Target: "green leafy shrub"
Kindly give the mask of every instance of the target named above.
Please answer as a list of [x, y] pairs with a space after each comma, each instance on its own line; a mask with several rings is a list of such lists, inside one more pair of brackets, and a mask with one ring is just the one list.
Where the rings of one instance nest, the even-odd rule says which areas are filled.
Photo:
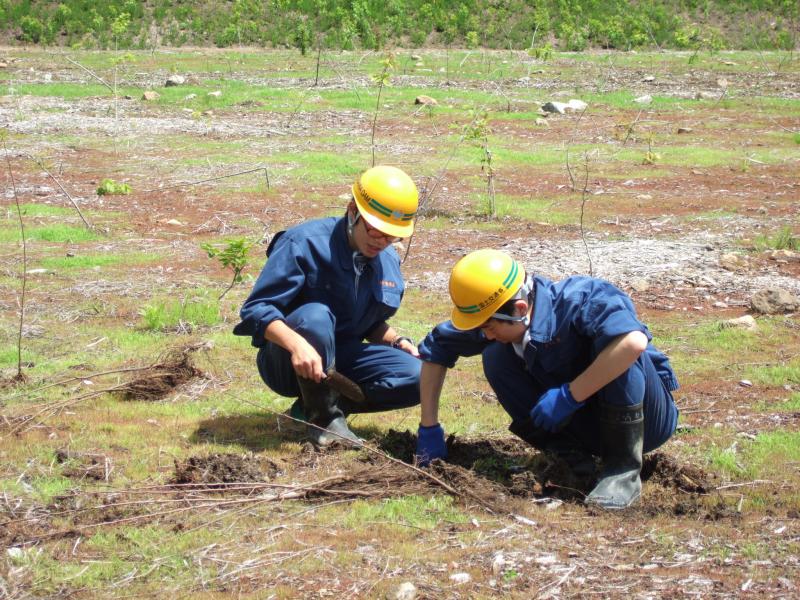
[[224, 296], [235, 284], [239, 283], [243, 280], [242, 273], [248, 262], [248, 251], [255, 243], [244, 238], [238, 238], [229, 241], [221, 247], [216, 246], [210, 243], [205, 243], [201, 244], [201, 248], [206, 251], [209, 258], [218, 260], [224, 268], [229, 269], [233, 272], [232, 280], [229, 285], [222, 293], [219, 297], [220, 301]]
[[100, 185], [95, 192], [99, 195], [126, 195], [131, 193], [132, 189], [130, 185], [126, 183], [118, 183], [111, 179], [107, 178], [102, 180]]
[[41, 41], [44, 30], [44, 26], [40, 20], [34, 17], [28, 16], [24, 16], [20, 22], [20, 27], [22, 32], [21, 39], [28, 42], [37, 43]]

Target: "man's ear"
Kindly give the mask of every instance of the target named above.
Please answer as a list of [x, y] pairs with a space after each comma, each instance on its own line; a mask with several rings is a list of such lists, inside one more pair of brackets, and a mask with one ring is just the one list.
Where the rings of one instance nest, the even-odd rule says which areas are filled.
[[527, 314], [529, 307], [528, 303], [525, 300], [519, 299], [514, 302], [516, 316], [522, 316]]

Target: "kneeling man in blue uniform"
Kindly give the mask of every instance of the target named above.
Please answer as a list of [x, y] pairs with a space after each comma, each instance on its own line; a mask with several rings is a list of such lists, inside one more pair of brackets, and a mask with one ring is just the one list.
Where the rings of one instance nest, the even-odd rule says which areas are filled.
[[[312, 220], [274, 235], [267, 252], [268, 260], [240, 312], [241, 320], [233, 333], [252, 337], [252, 343], [258, 350], [256, 361], [260, 375], [268, 387], [280, 395], [299, 398], [292, 410], [309, 422], [308, 433], [313, 443], [323, 447], [337, 440], [359, 445], [360, 440], [348, 427], [346, 418], [349, 413], [379, 411], [412, 406], [419, 402], [420, 360], [412, 340], [398, 334], [386, 321], [397, 312], [404, 292], [399, 257], [392, 243], [412, 235], [418, 203], [418, 190], [409, 176], [398, 168], [378, 165], [360, 174], [352, 188], [353, 196], [343, 217]], [[326, 385], [327, 372], [333, 368], [359, 385], [365, 399], [357, 404]]]
[[584, 502], [609, 509], [627, 508], [640, 497], [642, 456], [666, 442], [675, 431], [679, 414], [671, 394], [679, 385], [666, 356], [652, 345], [649, 329], [639, 320], [630, 297], [605, 280], [577, 275], [556, 283], [538, 275], [526, 275], [520, 264], [505, 252], [486, 249], [475, 251], [462, 258], [452, 270], [449, 289], [454, 306], [450, 320], [436, 326], [420, 345], [420, 356], [424, 362], [421, 375], [421, 417], [416, 458], [423, 466], [433, 459], [447, 457], [443, 429], [438, 420], [438, 403], [446, 372], [460, 356], [482, 355], [484, 374], [511, 420], [510, 431], [539, 449], [562, 456], [580, 476], [594, 474], [594, 455], [603, 461], [596, 485]]

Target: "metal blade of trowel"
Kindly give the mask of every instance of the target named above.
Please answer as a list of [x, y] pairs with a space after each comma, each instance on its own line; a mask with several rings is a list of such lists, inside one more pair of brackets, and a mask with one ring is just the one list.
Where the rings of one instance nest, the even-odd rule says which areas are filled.
[[329, 387], [355, 402], [360, 403], [367, 402], [362, 390], [357, 384], [347, 377], [336, 371], [332, 366], [326, 372], [326, 379], [323, 380]]

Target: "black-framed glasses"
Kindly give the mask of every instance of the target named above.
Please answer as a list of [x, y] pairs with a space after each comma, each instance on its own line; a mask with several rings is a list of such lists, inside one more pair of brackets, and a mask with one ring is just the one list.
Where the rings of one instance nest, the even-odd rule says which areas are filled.
[[394, 243], [399, 241], [403, 238], [400, 237], [392, 236], [383, 232], [376, 228], [368, 224], [366, 220], [362, 218], [367, 234], [374, 239], [385, 239], [389, 243]]

